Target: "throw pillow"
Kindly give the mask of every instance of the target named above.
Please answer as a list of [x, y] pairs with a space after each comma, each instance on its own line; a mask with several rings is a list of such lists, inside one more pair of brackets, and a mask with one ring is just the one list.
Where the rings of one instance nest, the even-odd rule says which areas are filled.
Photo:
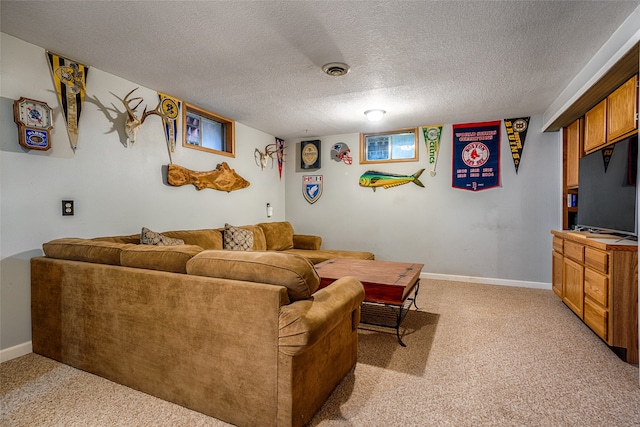
[[181, 245], [184, 244], [184, 241], [180, 239], [174, 239], [157, 232], [155, 232], [143, 226], [140, 237], [140, 244], [163, 246]]
[[266, 241], [267, 250], [286, 250], [293, 249], [293, 239], [294, 233], [293, 226], [287, 221], [280, 222], [262, 223], [258, 224], [262, 229], [264, 233]]
[[223, 249], [230, 250], [248, 251], [252, 250], [253, 244], [253, 233], [250, 231], [239, 227], [235, 227], [228, 224], [225, 224], [223, 235]]

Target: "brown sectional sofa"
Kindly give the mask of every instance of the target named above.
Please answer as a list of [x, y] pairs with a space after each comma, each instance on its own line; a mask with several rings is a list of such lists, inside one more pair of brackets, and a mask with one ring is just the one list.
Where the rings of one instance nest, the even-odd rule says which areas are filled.
[[[246, 226], [254, 231], [254, 248], [266, 250], [240, 251], [220, 250], [221, 230], [188, 230], [163, 233], [184, 240], [185, 244], [174, 246], [137, 245], [135, 235], [84, 239], [59, 239], [43, 244], [45, 256], [31, 259], [32, 303], [32, 343], [34, 352], [144, 392], [239, 426], [301, 426], [310, 420], [336, 386], [355, 364], [357, 356], [357, 329], [364, 292], [361, 282], [352, 277], [345, 277], [318, 291], [319, 279], [311, 261], [335, 256], [374, 257], [368, 252], [321, 251], [319, 237], [294, 235], [288, 223]], [[291, 249], [289, 237], [271, 233], [279, 226], [291, 232]], [[300, 256], [301, 251], [309, 251], [309, 257]]]
[[[281, 222], [261, 223], [253, 225], [246, 225], [238, 227], [251, 231], [253, 235], [253, 251], [273, 250], [284, 251], [304, 256], [314, 264], [322, 262], [332, 258], [343, 258], [374, 259], [374, 253], [363, 251], [356, 251], [321, 249], [322, 237], [315, 235], [296, 234], [290, 222]], [[212, 229], [167, 231], [161, 233], [168, 237], [182, 239], [185, 244], [198, 246], [205, 250], [210, 249], [223, 250], [223, 238], [224, 228]], [[140, 243], [140, 234], [133, 235], [102, 237], [93, 239], [96, 240], [136, 244]]]

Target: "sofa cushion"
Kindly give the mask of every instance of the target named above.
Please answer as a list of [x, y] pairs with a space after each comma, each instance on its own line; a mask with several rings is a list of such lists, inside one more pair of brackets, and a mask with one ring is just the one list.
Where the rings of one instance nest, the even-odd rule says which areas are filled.
[[166, 236], [161, 233], [155, 232], [145, 227], [143, 227], [141, 232], [140, 241], [141, 244], [150, 245], [164, 246], [175, 245], [180, 245], [184, 244], [184, 241], [180, 239], [177, 239]]
[[223, 249], [227, 250], [242, 251], [252, 250], [253, 246], [253, 233], [246, 229], [225, 224], [225, 227], [223, 233]]
[[185, 244], [199, 246], [206, 250], [212, 249], [219, 250], [223, 250], [222, 235], [222, 231], [215, 229], [198, 229], [196, 230], [187, 230], [165, 231], [162, 234], [169, 237], [183, 240]]
[[315, 250], [293, 249], [285, 251], [288, 253], [301, 255], [310, 260], [314, 265], [324, 261], [335, 258], [345, 258], [369, 260], [374, 260], [375, 258], [374, 254], [370, 252], [360, 251], [336, 250]]
[[52, 258], [71, 260], [114, 265], [120, 265], [120, 256], [123, 250], [136, 246], [132, 244], [119, 243], [78, 238], [60, 238], [43, 244], [43, 250], [46, 256]]
[[90, 240], [99, 241], [105, 241], [119, 243], [125, 243], [140, 244], [140, 234], [133, 234], [131, 235], [113, 236], [97, 237]]
[[319, 277], [310, 261], [301, 256], [282, 252], [264, 251], [218, 251], [208, 250], [197, 254], [187, 262], [187, 273], [195, 275], [230, 279], [285, 286], [291, 301], [306, 299], [318, 289], [320, 281]]
[[180, 245], [166, 246], [144, 245], [136, 245], [136, 246], [124, 249], [120, 255], [120, 264], [124, 266], [171, 272], [180, 273], [186, 273], [186, 265], [187, 261], [197, 254], [203, 251], [201, 247], [193, 245]]
[[284, 221], [282, 222], [278, 222], [262, 223], [258, 224], [264, 233], [266, 241], [266, 250], [285, 250], [294, 248], [293, 241], [293, 226], [288, 222]]
[[[254, 241], [252, 249], [255, 251], [265, 251], [267, 247], [266, 246], [266, 242], [264, 234], [262, 228], [257, 225], [243, 225], [238, 227], [244, 229], [251, 231], [253, 234], [253, 239]], [[224, 231], [224, 228], [220, 228], [215, 230], [218, 231], [223, 235]]]

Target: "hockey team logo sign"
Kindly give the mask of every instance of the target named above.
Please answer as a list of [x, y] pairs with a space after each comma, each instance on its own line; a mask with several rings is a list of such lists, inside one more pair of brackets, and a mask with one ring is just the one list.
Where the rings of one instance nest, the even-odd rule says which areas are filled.
[[315, 203], [320, 197], [322, 193], [323, 187], [323, 175], [303, 175], [303, 195], [306, 200], [311, 204]]

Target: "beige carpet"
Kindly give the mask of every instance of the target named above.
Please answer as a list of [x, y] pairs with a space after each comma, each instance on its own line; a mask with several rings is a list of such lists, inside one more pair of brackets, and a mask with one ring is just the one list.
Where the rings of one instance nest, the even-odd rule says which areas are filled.
[[[404, 349], [397, 344], [395, 332], [360, 330], [359, 363], [339, 386], [311, 422], [314, 426], [640, 426], [640, 389], [638, 367], [624, 363], [550, 291], [439, 281], [423, 280], [418, 299], [419, 311], [408, 313], [403, 330]], [[0, 364], [1, 426], [227, 426], [223, 422], [163, 401], [36, 355], [32, 354]]]

